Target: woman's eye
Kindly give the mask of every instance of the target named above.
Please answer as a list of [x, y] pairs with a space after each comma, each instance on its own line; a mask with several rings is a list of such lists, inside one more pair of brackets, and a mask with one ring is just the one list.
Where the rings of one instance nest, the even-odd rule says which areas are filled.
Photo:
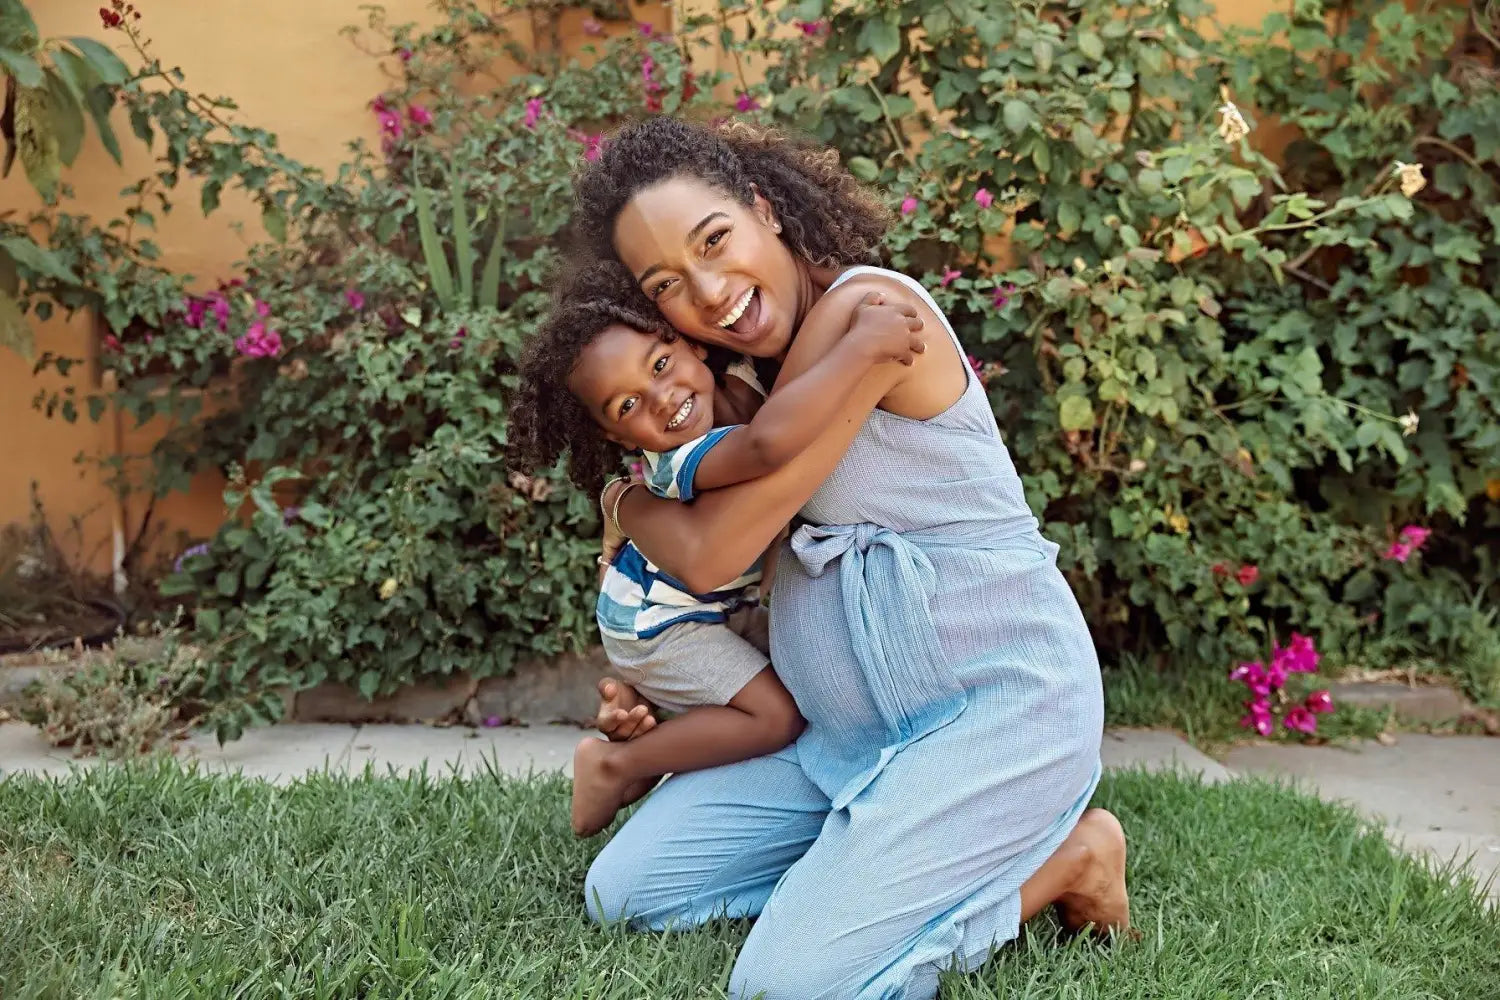
[[710, 248], [717, 246], [728, 234], [728, 229], [715, 232], [706, 240], [706, 246]]
[[667, 355], [663, 355], [657, 359], [653, 365], [653, 369], [654, 373], [659, 374], [664, 371], [667, 365], [668, 359]]
[[648, 296], [654, 300], [660, 296], [670, 285], [670, 280], [665, 280], [653, 286], [648, 292]]

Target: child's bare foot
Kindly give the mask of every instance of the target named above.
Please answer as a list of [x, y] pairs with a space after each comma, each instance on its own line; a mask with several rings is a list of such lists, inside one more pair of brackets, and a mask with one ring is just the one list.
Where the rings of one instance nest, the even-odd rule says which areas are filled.
[[1057, 907], [1062, 923], [1068, 931], [1077, 933], [1090, 925], [1097, 934], [1126, 936], [1130, 934], [1129, 901], [1125, 878], [1126, 842], [1123, 829], [1115, 816], [1104, 809], [1087, 810], [1061, 849], [1076, 853], [1078, 873], [1071, 889], [1058, 898]]
[[618, 774], [612, 763], [621, 748], [606, 741], [589, 737], [582, 740], [575, 749], [571, 822], [574, 833], [580, 837], [589, 837], [601, 831], [611, 823], [619, 810], [641, 798], [653, 788], [657, 779], [627, 779]]

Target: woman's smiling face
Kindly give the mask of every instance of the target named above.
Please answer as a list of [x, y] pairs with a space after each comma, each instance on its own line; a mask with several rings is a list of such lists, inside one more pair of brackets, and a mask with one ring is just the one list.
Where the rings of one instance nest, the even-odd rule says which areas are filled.
[[614, 225], [614, 246], [619, 257], [673, 328], [694, 339], [753, 356], [773, 358], [783, 356], [799, 323], [809, 307], [807, 283], [792, 251], [779, 239], [780, 226], [769, 204], [760, 195], [748, 206], [716, 187], [689, 176], [679, 176], [642, 189], [625, 205]]

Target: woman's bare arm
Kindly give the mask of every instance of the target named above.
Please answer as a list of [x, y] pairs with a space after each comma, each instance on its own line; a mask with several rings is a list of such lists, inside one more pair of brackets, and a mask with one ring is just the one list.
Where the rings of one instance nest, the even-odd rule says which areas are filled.
[[[626, 533], [648, 558], [696, 592], [708, 593], [743, 573], [833, 471], [873, 409], [894, 389], [934, 368], [930, 353], [919, 356], [914, 366], [884, 365], [871, 369], [818, 439], [785, 467], [763, 478], [706, 492], [689, 505], [655, 498], [644, 490], [631, 490], [619, 504], [619, 519]], [[801, 327], [777, 383], [793, 378], [823, 357], [849, 328], [852, 313], [867, 292], [880, 291], [918, 306], [931, 329], [942, 330], [928, 309], [907, 289], [879, 279], [856, 278], [823, 295]], [[950, 352], [939, 352], [940, 365]]]

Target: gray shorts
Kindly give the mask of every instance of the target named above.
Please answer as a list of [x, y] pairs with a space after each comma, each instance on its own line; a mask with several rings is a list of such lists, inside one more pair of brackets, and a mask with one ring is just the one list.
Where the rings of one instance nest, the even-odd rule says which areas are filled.
[[769, 663], [768, 612], [756, 604], [732, 613], [726, 623], [684, 622], [670, 626], [654, 638], [625, 640], [606, 635], [601, 637], [604, 650], [620, 678], [637, 689], [640, 694], [662, 709], [678, 713], [699, 705], [725, 705]]

